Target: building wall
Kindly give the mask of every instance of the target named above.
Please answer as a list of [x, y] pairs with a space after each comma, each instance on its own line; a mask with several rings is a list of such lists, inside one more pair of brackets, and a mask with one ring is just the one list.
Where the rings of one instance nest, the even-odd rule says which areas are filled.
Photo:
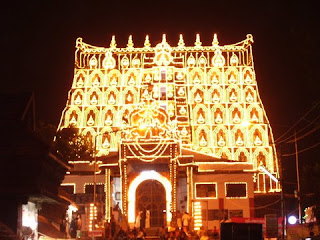
[[[207, 174], [194, 174], [194, 194], [195, 198], [194, 201], [200, 201], [201, 203], [202, 210], [207, 212], [211, 210], [228, 210], [228, 219], [230, 219], [230, 210], [243, 210], [243, 217], [253, 217], [251, 208], [255, 207], [252, 204], [254, 196], [253, 173], [226, 174], [205, 173]], [[242, 199], [234, 198], [227, 198], [226, 196], [225, 183], [247, 183], [247, 197]], [[215, 199], [209, 198], [202, 198], [200, 199], [196, 197], [196, 183], [216, 183], [216, 189], [217, 195]], [[212, 220], [207, 222], [205, 216], [203, 216], [203, 226], [211, 229], [215, 226], [219, 227], [220, 220]]]
[[180, 210], [178, 211], [183, 212], [187, 210], [187, 179], [185, 178], [180, 178], [178, 179], [177, 190], [177, 210]]
[[[88, 184], [93, 184], [94, 182], [94, 176], [92, 175], [66, 175], [64, 181], [62, 182], [62, 186], [65, 185], [74, 185], [74, 192], [75, 194], [80, 193], [85, 193], [85, 185]], [[105, 182], [104, 175], [96, 175], [96, 183], [99, 184], [104, 184]]]

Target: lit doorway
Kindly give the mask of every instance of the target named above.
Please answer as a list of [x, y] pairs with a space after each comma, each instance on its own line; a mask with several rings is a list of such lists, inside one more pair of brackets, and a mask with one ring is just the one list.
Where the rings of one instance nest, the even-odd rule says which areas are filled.
[[139, 185], [136, 191], [136, 212], [149, 209], [150, 213], [150, 227], [159, 227], [165, 225], [166, 215], [166, 197], [165, 190], [163, 186], [159, 181], [155, 180], [146, 180]]

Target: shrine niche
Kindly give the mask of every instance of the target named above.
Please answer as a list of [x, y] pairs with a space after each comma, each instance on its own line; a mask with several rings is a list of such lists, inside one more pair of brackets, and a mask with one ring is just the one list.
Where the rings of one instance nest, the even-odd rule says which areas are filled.
[[221, 79], [222, 81], [222, 74], [219, 68], [211, 68], [207, 74], [207, 84], [215, 85], [216, 84], [222, 84]]
[[226, 70], [227, 79], [226, 79], [228, 84], [237, 84], [238, 82], [239, 74], [237, 68], [233, 67], [229, 67], [227, 71]]
[[72, 95], [72, 101], [74, 105], [81, 105], [83, 102], [84, 95], [83, 90], [77, 89]]
[[216, 108], [218, 109], [213, 108], [213, 120], [215, 124], [221, 124], [224, 122], [223, 118], [224, 120], [224, 115], [225, 115], [223, 111], [221, 110], [222, 106], [221, 108]]
[[244, 84], [248, 84], [250, 85], [255, 83], [255, 75], [251, 68], [246, 67], [245, 69], [244, 67], [243, 74], [243, 80]]
[[121, 85], [121, 72], [120, 74], [119, 70], [114, 69], [112, 70], [107, 74], [105, 78], [106, 80], [105, 79], [106, 83], [106, 86], [116, 87]]
[[86, 74], [84, 72], [80, 71], [74, 76], [75, 81], [74, 79], [74, 84], [72, 85], [76, 88], [80, 88], [84, 87], [86, 79]]

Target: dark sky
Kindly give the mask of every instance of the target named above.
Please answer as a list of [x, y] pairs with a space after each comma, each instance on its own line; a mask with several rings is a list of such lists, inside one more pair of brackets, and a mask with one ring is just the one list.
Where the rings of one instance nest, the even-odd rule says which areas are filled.
[[251, 33], [254, 38], [253, 50], [256, 74], [261, 97], [276, 138], [298, 119], [319, 100], [320, 81], [319, 76], [319, 32], [320, 20], [314, 1], [205, 1], [201, 0], [187, 1], [123, 1], [119, 0], [105, 1], [68, 1], [60, 4], [55, 1], [40, 1], [36, 4], [29, 1], [18, 2], [10, 1], [0, 7], [2, 59], [1, 92], [31, 90], [36, 93], [37, 119], [57, 125], [62, 111], [65, 106], [68, 92], [72, 84], [75, 43], [76, 37], [82, 37], [85, 43], [100, 46], [109, 46], [112, 34], [116, 36], [118, 47], [125, 47], [129, 35], [132, 34], [135, 46], [143, 46], [144, 37], [148, 33], [153, 46], [161, 40], [161, 35], [166, 32], [168, 42], [172, 45], [177, 45], [179, 34], [183, 33], [186, 45], [194, 45], [195, 33], [200, 33], [203, 45], [211, 45], [213, 34], [217, 33], [221, 45], [236, 43], [246, 38], [246, 34]]
[[88, 4], [72, 1], [60, 5], [52, 1], [43, 1], [37, 4], [27, 1], [19, 3], [9, 3], [1, 9], [1, 39], [3, 68], [1, 76], [5, 91], [32, 90], [36, 92], [38, 118], [57, 125], [66, 101], [67, 93], [72, 84], [75, 45], [76, 38], [81, 37], [89, 44], [108, 47], [112, 35], [116, 36], [118, 46], [125, 48], [129, 34], [132, 34], [135, 46], [143, 46], [144, 37], [148, 33], [153, 45], [160, 41], [162, 33], [166, 33], [170, 45], [177, 45], [179, 33], [183, 33], [187, 45], [193, 45], [196, 33], [200, 33], [203, 45], [211, 45], [213, 33], [218, 33], [220, 44], [231, 44], [245, 39], [247, 33], [253, 34], [254, 40], [253, 50], [255, 66], [260, 93], [271, 123], [289, 125], [317, 100], [320, 87], [318, 74], [319, 63], [316, 58], [320, 55], [316, 45], [319, 40], [319, 18], [316, 14], [316, 7], [306, 1], [300, 4], [293, 1], [287, 4], [267, 1], [263, 4], [255, 4], [243, 1], [236, 3], [229, 1], [201, 1], [162, 1], [158, 2], [152, 1], [104, 1], [104, 4], [95, 3]]

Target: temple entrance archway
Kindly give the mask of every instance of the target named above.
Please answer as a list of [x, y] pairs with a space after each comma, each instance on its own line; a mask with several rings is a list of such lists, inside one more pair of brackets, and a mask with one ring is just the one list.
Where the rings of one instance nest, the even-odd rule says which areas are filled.
[[[165, 209], [161, 209], [166, 211], [166, 221], [165, 225], [171, 222], [172, 217], [170, 207], [172, 199], [171, 195], [172, 191], [172, 187], [170, 181], [165, 177], [157, 172], [152, 170], [153, 171], [145, 171], [140, 173], [131, 183], [128, 190], [128, 223], [132, 226], [134, 225], [136, 217], [136, 209], [138, 208], [138, 204], [142, 204], [144, 201], [140, 202], [144, 197], [142, 193], [139, 195], [140, 190], [138, 188], [140, 184], [145, 185], [143, 184], [149, 185], [150, 188], [155, 187], [153, 188], [161, 189], [158, 184], [162, 185], [163, 192], [162, 193], [165, 197]], [[138, 193], [139, 200], [137, 201], [136, 197]], [[147, 205], [149, 201], [145, 201], [145, 205]], [[156, 180], [154, 181], [147, 181], [149, 180]], [[160, 207], [156, 208], [160, 210]], [[151, 194], [148, 195], [151, 197]]]
[[138, 187], [136, 191], [136, 213], [145, 209], [150, 211], [150, 227], [159, 227], [164, 225], [165, 221], [166, 202], [165, 195], [165, 190], [162, 184], [156, 180], [146, 180], [141, 183]]

